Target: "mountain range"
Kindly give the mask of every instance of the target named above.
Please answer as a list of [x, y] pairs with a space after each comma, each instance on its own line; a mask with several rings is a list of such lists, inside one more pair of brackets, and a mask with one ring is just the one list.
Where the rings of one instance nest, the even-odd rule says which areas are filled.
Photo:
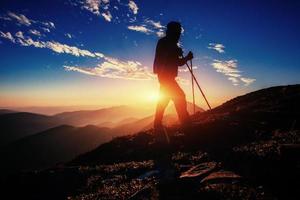
[[[0, 152], [4, 163], [1, 168], [4, 171], [34, 170], [52, 166], [61, 162], [65, 162], [102, 144], [115, 137], [125, 135], [132, 134], [136, 132], [148, 129], [152, 127], [153, 116], [145, 116], [145, 110], [140, 112], [137, 108], [126, 106], [119, 106], [109, 108], [94, 110], [79, 111], [59, 113], [55, 115], [49, 116], [34, 113], [30, 113], [5, 110], [0, 115], [0, 127], [3, 132], [1, 135]], [[164, 121], [169, 124], [173, 124], [177, 123], [177, 118], [171, 114], [167, 114]], [[197, 111], [202, 111], [200, 107], [196, 107]], [[189, 103], [189, 109], [193, 108]]]

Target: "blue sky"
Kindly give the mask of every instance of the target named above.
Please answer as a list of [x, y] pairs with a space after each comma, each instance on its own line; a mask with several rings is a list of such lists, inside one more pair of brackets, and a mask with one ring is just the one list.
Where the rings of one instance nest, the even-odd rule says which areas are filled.
[[[0, 106], [61, 105], [101, 104], [108, 105], [134, 103], [139, 95], [147, 95], [145, 91], [156, 92], [158, 88], [155, 77], [152, 73], [152, 64], [156, 42], [163, 34], [166, 24], [172, 20], [180, 21], [184, 29], [181, 44], [186, 52], [192, 50], [195, 56], [194, 63], [196, 75], [214, 106], [235, 96], [266, 87], [277, 85], [294, 84], [299, 83], [300, 77], [299, 57], [300, 53], [300, 3], [296, 1], [190, 1], [163, 1], [93, 0], [65, 1], [61, 0], [43, 1], [2, 0], [0, 4]], [[179, 75], [182, 86], [190, 99], [190, 75], [183, 70]], [[201, 99], [198, 104], [203, 104]]]

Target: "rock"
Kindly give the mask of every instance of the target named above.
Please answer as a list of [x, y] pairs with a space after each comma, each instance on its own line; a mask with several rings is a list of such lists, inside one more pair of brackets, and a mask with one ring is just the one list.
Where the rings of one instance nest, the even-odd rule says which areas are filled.
[[202, 180], [201, 179], [201, 183], [206, 183], [211, 184], [209, 183], [214, 183], [219, 182], [217, 183], [224, 182], [232, 182], [237, 181], [242, 179], [243, 178], [239, 175], [234, 173], [235, 172], [227, 171], [216, 171], [218, 172], [213, 172], [211, 173], [206, 177]]
[[215, 162], [204, 162], [206, 163], [202, 163], [191, 168], [185, 172], [182, 173], [180, 177], [181, 179], [198, 178], [202, 178], [209, 174], [210, 173], [217, 168], [217, 163]]

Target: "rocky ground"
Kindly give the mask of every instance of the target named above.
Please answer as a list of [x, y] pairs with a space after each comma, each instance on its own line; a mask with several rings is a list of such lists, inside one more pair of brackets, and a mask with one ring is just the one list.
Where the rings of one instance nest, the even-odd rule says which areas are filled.
[[[299, 159], [293, 156], [300, 141], [300, 131], [279, 132], [275, 131], [269, 139], [249, 143], [235, 146], [224, 152], [220, 151], [212, 152], [195, 148], [186, 148], [178, 144], [170, 149], [171, 162], [177, 178], [165, 180], [159, 172], [154, 159], [147, 160], [137, 156], [134, 160], [129, 159], [111, 164], [90, 164], [63, 166], [58, 166], [51, 169], [18, 175], [13, 181], [6, 186], [14, 186], [11, 195], [24, 196], [34, 199], [130, 199], [248, 199], [296, 199], [300, 196], [298, 191], [300, 166]], [[131, 140], [131, 143], [147, 140], [149, 146], [144, 148], [150, 148], [153, 138], [150, 131], [130, 136], [130, 140], [121, 142], [125, 143]], [[171, 137], [173, 141], [181, 135]], [[14, 193], [16, 188], [19, 193]]]

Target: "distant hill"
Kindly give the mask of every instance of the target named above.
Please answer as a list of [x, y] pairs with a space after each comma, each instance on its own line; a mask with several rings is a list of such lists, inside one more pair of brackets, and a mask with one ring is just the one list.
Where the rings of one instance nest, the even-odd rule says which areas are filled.
[[[119, 132], [125, 134], [123, 133], [131, 134], [149, 129], [153, 127], [154, 116], [152, 115], [140, 119], [132, 118], [126, 119], [121, 121], [117, 123], [115, 123], [115, 127], [113, 129], [115, 133]], [[174, 107], [174, 105], [170, 105], [166, 111], [164, 118], [163, 124], [167, 126], [171, 126], [179, 123], [176, 111]], [[187, 106], [188, 112], [193, 115], [193, 104], [189, 102], [188, 101]], [[195, 107], [195, 111], [196, 113], [200, 113], [204, 111], [203, 109], [196, 105]]]
[[123, 124], [131, 121], [128, 119], [137, 119], [141, 118], [145, 116], [147, 112], [143, 110], [141, 112], [138, 108], [134, 108], [127, 106], [118, 106], [114, 107], [96, 110], [91, 110], [68, 112], [61, 113], [56, 115], [50, 116], [39, 114], [23, 112], [15, 112], [8, 110], [1, 110], [3, 114], [0, 113], [0, 128], [1, 132], [0, 139], [0, 147], [8, 144], [14, 141], [25, 137], [63, 124], [67, 124], [73, 126], [77, 126], [77, 127], [89, 125], [97, 125], [101, 127], [110, 127], [117, 126], [119, 122]]
[[[150, 116], [128, 123], [122, 124], [113, 128], [113, 131], [116, 133], [123, 133], [122, 135], [137, 133], [138, 132], [147, 130], [153, 128], [153, 126], [154, 116]], [[164, 116], [163, 123], [166, 126], [170, 126], [174, 125], [179, 124], [178, 118], [176, 115], [172, 114], [168, 114]]]
[[99, 145], [110, 140], [112, 136], [109, 129], [105, 128], [101, 128], [94, 126], [87, 126], [78, 128], [76, 127], [66, 125], [62, 125], [37, 134], [35, 134], [19, 140], [4, 148], [1, 153], [1, 168], [8, 171], [37, 169], [49, 167], [59, 162], [65, 162], [73, 158], [78, 155], [94, 149]]
[[147, 117], [124, 124], [122, 124], [113, 128], [114, 132], [122, 132], [126, 134], [130, 134], [138, 132], [144, 130], [146, 128], [150, 128], [152, 124], [153, 120], [153, 116], [149, 116]]
[[18, 112], [16, 113], [9, 113], [0, 115], [0, 128], [1, 132], [0, 139], [0, 146], [7, 144], [13, 141], [27, 136], [36, 133], [40, 132], [59, 125], [59, 124], [63, 124], [59, 120], [54, 118], [54, 117], [37, 114], [32, 113]]
[[54, 115], [53, 117], [54, 117], [62, 121], [66, 124], [77, 126], [82, 126], [90, 124], [95, 125], [105, 122], [106, 123], [114, 123], [129, 117], [140, 118], [146, 116], [148, 112], [144, 110], [141, 109], [128, 106], [115, 106], [117, 107], [103, 108], [105, 109], [82, 111], [66, 112]]
[[0, 115], [4, 114], [13, 113], [18, 112], [16, 111], [5, 109], [0, 109]]
[[64, 112], [68, 112], [82, 110], [96, 110], [102, 108], [104, 108], [98, 105], [81, 105], [77, 106], [37, 106], [19, 107], [6, 107], [5, 109], [18, 111], [19, 112], [23, 112], [36, 113], [44, 115], [53, 115]]

